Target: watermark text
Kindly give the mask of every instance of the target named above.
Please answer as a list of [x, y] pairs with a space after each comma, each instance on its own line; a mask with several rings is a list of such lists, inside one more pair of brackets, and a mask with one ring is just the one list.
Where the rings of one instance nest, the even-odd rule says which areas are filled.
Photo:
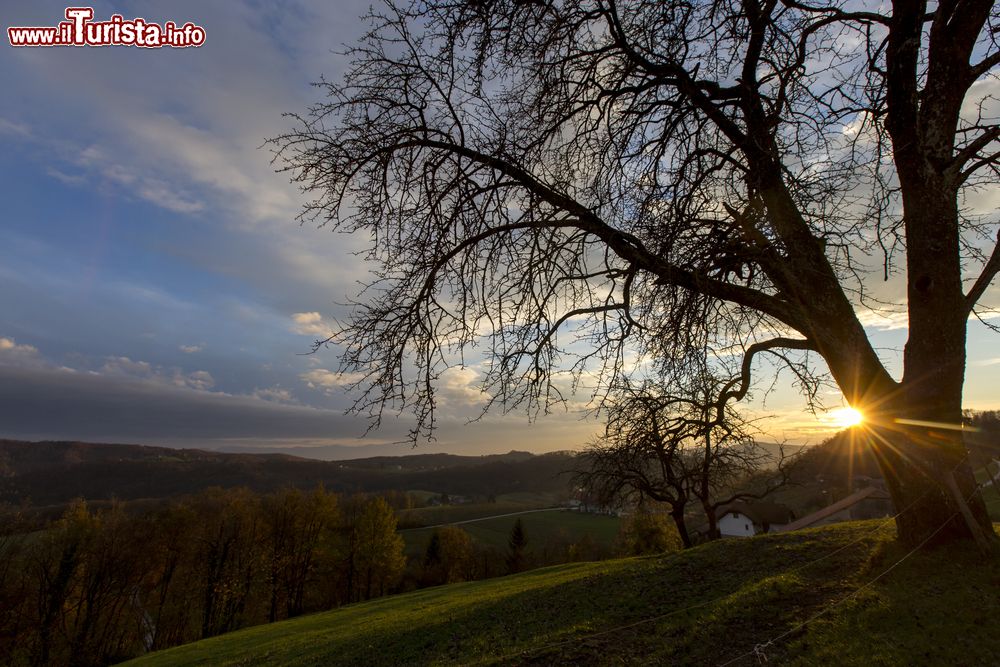
[[66, 20], [49, 27], [7, 27], [9, 43], [14, 47], [101, 46], [131, 46], [143, 48], [175, 48], [198, 47], [205, 43], [206, 29], [191, 22], [180, 25], [171, 20], [161, 24], [147, 21], [143, 18], [125, 19], [122, 15], [114, 14], [106, 21], [93, 21], [95, 11], [90, 7], [69, 7], [64, 11]]

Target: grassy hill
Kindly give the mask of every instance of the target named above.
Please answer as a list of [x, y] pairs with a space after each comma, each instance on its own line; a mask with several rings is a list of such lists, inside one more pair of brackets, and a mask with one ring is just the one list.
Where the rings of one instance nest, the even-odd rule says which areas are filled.
[[1000, 559], [985, 560], [944, 549], [912, 554], [893, 541], [894, 527], [881, 520], [837, 525], [806, 531], [711, 543], [680, 554], [556, 566], [504, 578], [427, 589], [266, 626], [261, 626], [146, 656], [130, 665], [278, 665], [571, 664], [575, 665], [674, 664], [758, 664], [751, 652], [758, 645], [771, 664], [903, 665], [918, 664], [994, 665], [1000, 652]]

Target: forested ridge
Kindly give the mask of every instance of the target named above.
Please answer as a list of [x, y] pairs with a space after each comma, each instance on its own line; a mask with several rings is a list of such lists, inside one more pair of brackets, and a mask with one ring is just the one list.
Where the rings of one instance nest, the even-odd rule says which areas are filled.
[[574, 466], [572, 453], [533, 455], [523, 452], [478, 457], [443, 454], [423, 454], [399, 457], [379, 457], [346, 461], [321, 461], [279, 454], [236, 454], [189, 449], [69, 442], [30, 442], [2, 440], [0, 444], [0, 502], [41, 506], [66, 503], [76, 498], [129, 500], [170, 497], [213, 487], [245, 487], [261, 493], [289, 486], [309, 489], [321, 484], [329, 490], [341, 492], [375, 492], [399, 489], [426, 489], [454, 494], [499, 494], [526, 490], [556, 492], [564, 491], [569, 481], [561, 474]]

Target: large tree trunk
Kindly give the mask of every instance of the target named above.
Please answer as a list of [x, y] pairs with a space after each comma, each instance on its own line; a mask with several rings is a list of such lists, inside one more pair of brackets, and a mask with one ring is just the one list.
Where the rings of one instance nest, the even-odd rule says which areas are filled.
[[969, 61], [978, 35], [989, 14], [991, 4], [977, 2], [957, 10], [954, 6], [938, 12], [930, 29], [925, 72], [921, 75], [921, 48], [926, 27], [926, 3], [896, 3], [886, 49], [886, 127], [891, 137], [902, 199], [906, 252], [909, 335], [904, 354], [904, 378], [894, 393], [882, 395], [873, 444], [898, 512], [897, 522], [900, 539], [914, 546], [927, 542], [974, 541], [986, 549], [998, 542], [974, 479], [960, 429], [965, 363], [966, 328], [969, 309], [963, 290], [958, 206], [959, 174], [954, 162], [957, 129], [964, 98], [975, 77], [971, 76]]
[[713, 506], [706, 506], [705, 511], [708, 522], [708, 536], [710, 540], [720, 539], [721, 535], [718, 526], [718, 519], [716, 510], [717, 508]]
[[932, 427], [911, 426], [904, 428], [873, 428], [872, 447], [878, 459], [898, 514], [896, 522], [900, 539], [911, 546], [959, 541], [975, 542], [984, 547], [996, 541], [991, 522], [973, 476], [960, 431]]
[[907, 543], [918, 544], [925, 540], [942, 542], [971, 538], [985, 546], [986, 541], [996, 542], [993, 528], [975, 481], [962, 433], [962, 399], [966, 359], [966, 330], [968, 314], [961, 277], [958, 216], [955, 193], [943, 179], [928, 177], [926, 167], [923, 171], [928, 186], [904, 197], [905, 223], [907, 228], [909, 337], [904, 350], [904, 374], [896, 410], [896, 424], [886, 424], [891, 433], [885, 439], [898, 443], [899, 455], [889, 456], [884, 471], [893, 475], [892, 464], [906, 463], [899, 458], [906, 456], [913, 464], [901, 466], [890, 488], [899, 512], [911, 507], [898, 518], [899, 534]]
[[675, 524], [683, 546], [686, 549], [692, 547], [693, 545], [685, 520], [683, 507], [678, 511], [671, 511], [670, 515]]
[[864, 363], [868, 353], [856, 355], [852, 363], [832, 363], [831, 368], [850, 403], [865, 414], [864, 428], [896, 508], [898, 535], [905, 544], [913, 545], [966, 541], [985, 548], [996, 544], [996, 536], [974, 477], [962, 433], [962, 414], [961, 405], [964, 364], [964, 346], [956, 346], [938, 337], [943, 345], [927, 345], [927, 335], [922, 330], [933, 326], [925, 322], [922, 326], [911, 326], [905, 357], [906, 370], [902, 383], [886, 382], [886, 377], [868, 372], [872, 365]]
[[[962, 393], [965, 359], [965, 313], [958, 310], [953, 294], [950, 306], [940, 296], [945, 280], [935, 276], [944, 272], [938, 267], [939, 272], [924, 280], [922, 274], [911, 279], [909, 340], [904, 354], [904, 379], [897, 384], [885, 371], [852, 313], [828, 319], [824, 331], [816, 331], [819, 348], [849, 403], [865, 415], [864, 427], [899, 516], [896, 520], [899, 538], [910, 546], [964, 540], [984, 548], [997, 540], [976, 484], [962, 435]], [[923, 264], [925, 271], [935, 271], [932, 261]], [[952, 290], [962, 288], [952, 280]]]

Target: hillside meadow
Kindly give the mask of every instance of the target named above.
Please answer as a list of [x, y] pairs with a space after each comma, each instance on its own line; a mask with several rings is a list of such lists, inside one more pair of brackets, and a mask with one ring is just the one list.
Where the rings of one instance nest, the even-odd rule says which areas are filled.
[[181, 665], [467, 665], [552, 664], [579, 665], [660, 664], [757, 664], [759, 660], [791, 665], [961, 664], [993, 666], [1000, 651], [1000, 559], [971, 556], [946, 548], [911, 553], [895, 542], [892, 522], [866, 520], [810, 530], [709, 543], [685, 552], [659, 556], [562, 565], [491, 580], [437, 587], [246, 630], [144, 656], [128, 664], [147, 667]]

